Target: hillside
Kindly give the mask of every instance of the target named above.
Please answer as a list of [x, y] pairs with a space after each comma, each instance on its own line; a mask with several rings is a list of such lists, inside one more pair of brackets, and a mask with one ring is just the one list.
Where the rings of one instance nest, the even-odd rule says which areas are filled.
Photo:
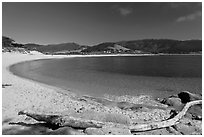
[[[111, 53], [114, 53], [119, 51], [121, 52], [136, 53], [140, 52], [138, 53], [170, 53], [174, 54], [175, 53], [179, 54], [182, 53], [201, 52], [202, 50], [202, 40], [189, 40], [183, 41], [164, 39], [143, 39], [145, 40], [126, 41], [117, 42], [113, 43], [109, 42], [110, 43], [102, 43], [88, 48], [82, 51], [85, 52], [89, 52], [87, 53], [96, 52], [100, 52], [107, 51]], [[118, 48], [119, 46], [119, 50]]]
[[12, 39], [8, 37], [4, 36], [2, 36], [2, 52], [19, 52], [25, 54], [30, 52], [24, 48], [23, 47], [24, 45], [23, 44], [19, 44], [17, 43]]
[[88, 49], [83, 50], [83, 52], [97, 52], [112, 51], [116, 51], [114, 52], [119, 51], [117, 52], [122, 51], [127, 51], [131, 49], [126, 48], [115, 43], [107, 42], [106, 43], [102, 43], [98, 45], [91, 47], [86, 48]]
[[77, 52], [79, 52], [83, 49], [87, 47], [88, 46], [82, 46], [78, 44], [74, 43], [63, 43], [61, 44], [54, 44], [46, 45], [30, 44], [25, 44], [25, 46], [24, 47], [31, 50], [32, 48], [32, 50], [36, 50], [43, 53], [49, 53], [47, 54], [52, 53], [50, 54], [58, 53], [56, 54], [61, 53]]
[[55, 52], [67, 50], [76, 50], [80, 48], [80, 45], [79, 45], [75, 43], [63, 43], [61, 44], [54, 44], [43, 46], [38, 47], [37, 50], [41, 52]]
[[25, 48], [29, 50], [35, 50], [42, 46], [43, 46], [45, 45], [41, 45], [32, 43], [27, 43], [29, 44], [25, 44], [24, 47]]
[[[21, 48], [21, 50], [31, 51], [37, 51], [41, 52], [45, 54], [80, 54], [81, 52], [81, 50], [83, 50], [87, 48], [88, 47], [84, 45], [80, 45], [76, 43], [65, 43], [57, 44], [41, 45], [33, 43], [24, 44], [20, 44], [16, 43], [15, 42], [14, 40], [8, 37], [4, 36], [2, 38], [2, 46], [3, 52], [20, 50], [19, 48]], [[19, 49], [16, 49], [17, 48]]]
[[162, 39], [146, 39], [144, 40], [128, 41], [120, 42], [117, 43], [123, 46], [132, 50], [141, 50], [145, 52], [158, 53], [182, 53], [197, 52], [202, 51], [202, 41], [200, 40], [192, 40], [180, 41], [176, 40]]
[[12, 39], [8, 37], [4, 36], [2, 36], [2, 48], [15, 47], [21, 48], [25, 45], [21, 44], [15, 43], [16, 42]]

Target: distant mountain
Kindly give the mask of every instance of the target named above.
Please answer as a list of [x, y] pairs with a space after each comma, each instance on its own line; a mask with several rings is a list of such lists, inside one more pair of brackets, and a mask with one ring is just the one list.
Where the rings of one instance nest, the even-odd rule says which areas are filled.
[[202, 53], [202, 40], [187, 40], [183, 41], [167, 39], [152, 39], [134, 40], [130, 41], [110, 42], [101, 43], [99, 44], [94, 46], [90, 46], [80, 45], [76, 43], [66, 43], [56, 44], [42, 45], [31, 43], [26, 44], [22, 44], [14, 43], [16, 42], [12, 39], [8, 37], [3, 36], [2, 39], [2, 47], [5, 48], [23, 48], [26, 50], [34, 50], [47, 54], [93, 54], [98, 53], [96, 54], [113, 53], [130, 53], [134, 54], [143, 53], [151, 53], [155, 54], [160, 53], [167, 53], [176, 54], [187, 53], [185, 54], [192, 53]]
[[177, 40], [161, 39], [146, 39], [142, 40], [128, 41], [119, 42], [117, 43], [124, 47], [128, 48], [132, 50], [141, 50], [145, 52], [158, 53], [180, 53], [197, 52], [202, 51], [202, 40], [191, 40], [181, 41]]
[[[113, 43], [115, 42], [102, 43], [88, 48], [82, 51], [83, 52], [89, 52], [87, 53], [95, 52], [99, 52], [108, 51], [112, 53], [115, 53], [116, 51], [134, 53], [139, 53], [137, 52], [144, 53], [172, 53], [172, 54], [176, 53], [180, 54], [181, 53], [200, 52], [202, 51], [202, 40], [191, 40], [181, 41], [177, 40], [161, 39], [145, 39], [143, 40], [125, 41], [117, 42]], [[118, 48], [119, 46], [119, 50]]]
[[68, 50], [76, 50], [80, 48], [80, 45], [79, 45], [75, 43], [64, 43], [60, 44], [52, 44], [38, 47], [37, 50], [41, 52], [56, 52]]
[[32, 43], [27, 43], [29, 44], [25, 44], [24, 47], [25, 48], [29, 50], [36, 50], [40, 47], [45, 45], [41, 45]]

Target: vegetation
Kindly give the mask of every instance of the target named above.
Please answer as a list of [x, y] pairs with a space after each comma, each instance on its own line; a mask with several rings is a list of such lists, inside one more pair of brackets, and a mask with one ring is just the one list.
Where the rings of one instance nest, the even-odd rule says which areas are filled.
[[19, 47], [20, 48], [24, 46], [23, 44], [14, 43], [16, 42], [12, 39], [8, 37], [4, 36], [2, 36], [2, 45], [3, 49], [5, 47]]
[[2, 52], [18, 52], [22, 53], [26, 53], [30, 52], [28, 51], [22, 47], [24, 47], [24, 45], [22, 44], [14, 43], [16, 42], [12, 39], [8, 37], [4, 36], [2, 36]]

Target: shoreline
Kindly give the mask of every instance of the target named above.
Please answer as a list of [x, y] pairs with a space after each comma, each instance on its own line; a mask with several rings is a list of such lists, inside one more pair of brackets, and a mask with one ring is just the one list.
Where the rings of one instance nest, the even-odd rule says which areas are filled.
[[202, 56], [202, 54], [166, 54], [160, 53], [162, 54], [94, 54], [80, 55], [44, 55], [47, 56], [52, 56], [59, 57], [57, 56], [62, 57], [100, 57], [115, 56]]
[[[116, 108], [110, 108], [102, 105], [95, 105], [96, 102], [89, 103], [79, 100], [79, 97], [71, 91], [69, 91], [42, 83], [17, 76], [13, 74], [13, 73], [9, 71], [9, 66], [26, 61], [29, 61], [43, 59], [64, 58], [81, 57], [77, 55], [72, 56], [56, 55], [52, 56], [48, 55], [32, 55], [17, 53], [2, 53], [2, 84], [11, 84], [11, 86], [7, 86], [4, 88], [2, 88], [2, 130], [4, 134], [10, 133], [15, 134], [20, 134], [20, 131], [27, 133], [30, 128], [28, 127], [16, 124], [17, 125], [9, 125], [10, 122], [16, 123], [20, 122], [27, 123], [36, 123], [36, 120], [28, 119], [24, 116], [18, 116], [18, 112], [22, 110], [27, 110], [35, 113], [50, 114], [55, 114], [74, 113], [79, 110], [83, 107], [87, 110], [92, 110], [93, 107], [96, 110], [101, 113], [122, 113], [128, 116], [134, 117], [133, 112], [122, 111]], [[150, 120], [159, 119], [165, 119], [170, 116], [168, 111], [163, 111], [153, 110], [150, 117], [149, 113], [143, 113], [137, 112], [137, 118], [142, 119]], [[146, 96], [136, 96], [134, 97], [126, 96], [121, 97], [113, 98], [119, 101], [124, 101], [128, 100], [131, 102], [144, 102], [150, 99]], [[30, 132], [35, 132], [35, 134], [41, 134], [42, 130], [46, 133], [51, 131], [50, 129], [39, 127], [40, 128], [34, 131], [29, 131]], [[85, 57], [94, 57], [92, 55]], [[154, 103], [157, 104], [156, 102], [151, 102], [150, 104]], [[78, 130], [76, 134], [79, 134]], [[102, 56], [96, 55], [98, 57]]]
[[[126, 56], [158, 56], [153, 54], [152, 55], [148, 54], [132, 55], [134, 54], [115, 54], [109, 55], [111, 54], [103, 55], [43, 55], [45, 54], [40, 55], [30, 54], [12, 53], [2, 53], [9, 56], [22, 56], [31, 57], [26, 59], [24, 58], [21, 59], [21, 60], [10, 63], [6, 67], [6, 69], [11, 75], [23, 80], [38, 84], [39, 85], [45, 88], [51, 89], [56, 91], [55, 92], [66, 94], [69, 93], [73, 95], [73, 96], [77, 96], [77, 93], [71, 91], [74, 90], [79, 92], [79, 93], [81, 92], [75, 89], [70, 89], [70, 88], [66, 90], [66, 89], [51, 85], [34, 80], [23, 77], [13, 74], [14, 73], [10, 71], [10, 66], [11, 68], [14, 64], [15, 65], [27, 62], [34, 61], [42, 60], [53, 59], [71, 58], [78, 58], [101, 57], [109, 57]], [[85, 96], [89, 96], [90, 95], [84, 94]]]
[[[201, 80], [199, 78], [173, 77], [168, 77], [168, 78], [160, 76], [145, 76], [137, 75], [129, 77], [122, 74], [120, 77], [123, 81], [119, 80], [118, 86], [116, 82], [112, 82], [113, 85], [103, 82], [104, 77], [105, 73], [102, 75], [96, 75], [95, 77], [99, 76], [100, 78], [97, 79], [98, 83], [94, 83], [90, 89], [90, 87], [88, 82], [81, 83], [76, 81], [75, 75], [77, 76], [79, 75], [84, 76], [83, 80], [79, 77], [78, 78], [79, 81], [84, 81], [86, 76], [90, 79], [96, 79], [91, 75], [89, 78], [88, 74], [78, 73], [74, 73], [70, 75], [65, 79], [58, 79], [58, 76], [54, 76], [52, 80], [52, 74], [43, 77], [37, 73], [32, 71], [32, 67], [31, 68], [28, 66], [33, 66], [35, 68], [32, 64], [42, 64], [37, 62], [49, 61], [48, 62], [52, 60], [57, 62], [59, 58], [70, 59], [86, 59], [91, 58], [95, 59], [103, 57], [111, 60], [112, 57], [107, 57], [108, 55], [103, 56], [99, 55], [95, 56], [88, 55], [80, 56], [75, 55], [75, 56], [48, 56], [44, 55], [46, 56], [40, 59], [34, 60], [27, 65], [23, 65], [24, 62], [20, 62], [20, 64], [14, 64], [14, 66], [11, 70], [14, 74], [24, 78], [34, 80], [34, 82], [38, 81], [38, 82], [57, 87], [64, 89], [69, 91], [70, 90], [75, 93], [84, 94], [89, 94], [93, 96], [100, 95], [102, 98], [103, 94], [101, 93], [108, 94], [113, 94], [114, 96], [114, 91], [118, 91], [117, 93], [121, 95], [129, 94], [134, 96], [137, 95], [151, 95], [155, 97], [166, 97], [173, 94], [173, 90], [175, 94], [180, 91], [185, 90], [193, 91], [196, 93], [200, 91], [200, 86]], [[117, 81], [116, 77], [120, 78], [113, 73], [113, 75], [111, 74], [109, 79], [111, 84], [111, 81]], [[189, 86], [187, 82], [195, 85], [194, 86], [199, 88], [194, 90], [193, 86]], [[124, 81], [127, 83], [127, 88], [123, 88], [122, 86]], [[26, 67], [30, 68], [31, 71], [27, 71]], [[115, 56], [121, 57], [116, 55], [112, 55], [114, 60]], [[186, 57], [184, 56], [177, 56], [180, 58]], [[49, 71], [54, 74], [55, 74], [55, 71]], [[162, 56], [158, 56], [158, 58], [162, 58]], [[144, 85], [143, 83], [148, 83], [149, 84]], [[192, 56], [188, 56], [189, 58], [194, 57]], [[150, 59], [152, 57], [146, 57]], [[59, 62], [58, 65], [62, 65]], [[145, 81], [142, 83], [139, 81]], [[179, 84], [173, 84], [178, 82]], [[134, 84], [129, 84], [131, 83], [136, 83]], [[106, 75], [109, 77], [109, 74]], [[194, 84], [195, 83], [200, 83], [198, 84]], [[171, 56], [167, 56], [171, 58]], [[56, 69], [58, 68], [56, 65]], [[73, 82], [75, 79], [75, 83]], [[160, 91], [164, 90], [164, 92]], [[94, 81], [90, 82], [93, 83]], [[122, 92], [127, 91], [129, 92]], [[136, 58], [138, 57], [133, 57]], [[46, 75], [46, 70], [45, 73]], [[67, 72], [62, 72], [65, 73]]]

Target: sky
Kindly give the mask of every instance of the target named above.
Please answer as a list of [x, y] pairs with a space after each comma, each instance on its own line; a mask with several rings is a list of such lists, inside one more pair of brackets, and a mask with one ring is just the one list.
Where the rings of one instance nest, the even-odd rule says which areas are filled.
[[60, 43], [73, 42], [84, 45], [95, 45], [104, 42], [113, 42], [127, 40], [150, 39], [174, 39], [179, 40], [198, 39], [202, 39], [202, 6], [201, 2], [175, 3], [166, 2], [161, 3], [157, 2], [149, 3], [134, 2], [124, 3], [126, 2], [118, 3], [113, 2], [101, 3], [97, 2], [75, 3], [68, 2], [62, 3], [38, 3], [30, 2], [26, 3], [2, 2], [2, 34], [15, 40], [16, 42], [24, 44], [28, 43], [45, 44], [55, 44]]

